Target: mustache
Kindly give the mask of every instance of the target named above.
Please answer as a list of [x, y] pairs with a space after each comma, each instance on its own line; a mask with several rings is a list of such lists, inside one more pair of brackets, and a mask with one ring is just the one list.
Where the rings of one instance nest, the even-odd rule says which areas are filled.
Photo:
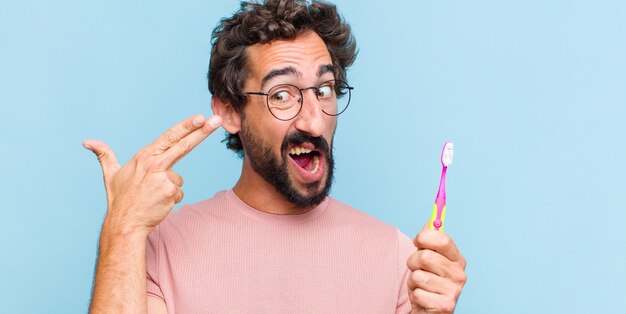
[[281, 146], [281, 151], [285, 154], [289, 145], [299, 145], [305, 143], [309, 143], [314, 145], [315, 149], [322, 152], [327, 156], [330, 154], [330, 147], [327, 141], [322, 137], [313, 137], [306, 133], [302, 132], [295, 132], [290, 134], [285, 137]]

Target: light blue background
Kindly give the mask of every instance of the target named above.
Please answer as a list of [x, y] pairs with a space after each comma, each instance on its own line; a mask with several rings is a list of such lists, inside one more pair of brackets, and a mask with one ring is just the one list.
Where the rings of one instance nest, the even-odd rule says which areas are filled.
[[[356, 87], [351, 108], [341, 117], [336, 137], [337, 170], [333, 196], [400, 228], [412, 238], [428, 219], [441, 171], [438, 159], [443, 141], [453, 139], [456, 145], [455, 160], [448, 173], [448, 230], [468, 261], [468, 280], [456, 313], [614, 313], [626, 310], [626, 214], [624, 154], [626, 150], [626, 1], [500, 1], [340, 1], [336, 2], [354, 30], [361, 51], [349, 74], [350, 82]], [[99, 138], [109, 143], [123, 162], [173, 124], [195, 113], [210, 114], [210, 100], [205, 77], [209, 55], [210, 32], [219, 19], [237, 10], [238, 1], [195, 1], [180, 3], [169, 1], [1, 1], [0, 6], [0, 182], [2, 217], [0, 221], [0, 304], [4, 313], [84, 313], [88, 307], [99, 229], [107, 208], [100, 170], [95, 157], [80, 146], [83, 138]], [[241, 161], [223, 147], [221, 134], [209, 138], [175, 168], [185, 179], [186, 203], [199, 201], [235, 184]]]

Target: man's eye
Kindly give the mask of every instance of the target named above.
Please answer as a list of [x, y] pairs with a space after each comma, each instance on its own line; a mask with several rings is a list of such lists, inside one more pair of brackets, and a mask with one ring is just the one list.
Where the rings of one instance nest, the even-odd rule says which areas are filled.
[[317, 89], [318, 98], [327, 98], [332, 96], [332, 87], [329, 85], [325, 85], [320, 87]]
[[290, 91], [283, 90], [275, 92], [271, 96], [271, 101], [277, 103], [287, 102], [291, 101], [293, 97], [289, 92]]

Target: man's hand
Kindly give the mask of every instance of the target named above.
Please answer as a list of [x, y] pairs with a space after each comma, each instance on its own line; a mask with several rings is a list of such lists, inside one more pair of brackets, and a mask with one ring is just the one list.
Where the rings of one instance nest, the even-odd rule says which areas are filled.
[[465, 268], [466, 262], [451, 238], [443, 232], [429, 229], [425, 226], [423, 230], [415, 236], [414, 243], [419, 250], [408, 258], [407, 264], [411, 272], [408, 282], [409, 297], [412, 305], [412, 314], [425, 313], [452, 313], [466, 280]]
[[120, 233], [125, 233], [138, 231], [148, 233], [165, 218], [175, 204], [181, 201], [184, 195], [181, 188], [183, 181], [181, 176], [172, 171], [172, 167], [215, 130], [221, 124], [220, 116], [215, 116], [206, 121], [202, 116], [198, 115], [184, 120], [167, 131], [151, 144], [141, 150], [128, 162], [122, 168], [118, 163], [114, 154], [110, 147], [103, 142], [92, 140], [84, 140], [83, 145], [94, 152], [97, 156], [102, 168], [108, 204], [108, 210], [104, 224]]
[[221, 117], [215, 116], [206, 121], [198, 114], [183, 121], [167, 131], [154, 142], [140, 151], [121, 168], [114, 154], [107, 144], [93, 140], [85, 140], [82, 145], [96, 154], [102, 167], [107, 198], [108, 208], [101, 232], [99, 244], [99, 252], [92, 300], [89, 313], [147, 313], [146, 272], [146, 239], [151, 231], [166, 217], [176, 203], [180, 202], [183, 197], [181, 176], [171, 170], [174, 165], [214, 131], [221, 123]]

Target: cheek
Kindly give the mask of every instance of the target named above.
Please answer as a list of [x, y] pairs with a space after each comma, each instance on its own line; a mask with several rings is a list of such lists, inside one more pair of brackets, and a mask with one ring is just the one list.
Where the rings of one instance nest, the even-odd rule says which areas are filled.
[[[274, 145], [280, 135], [281, 126], [275, 122], [279, 122], [267, 111], [265, 104], [255, 103], [253, 108], [247, 108], [246, 115], [246, 121], [248, 126], [255, 136], [259, 137], [266, 143], [270, 143]], [[279, 139], [281, 142], [284, 136]]]
[[269, 123], [264, 123], [264, 125], [260, 127], [264, 131], [258, 135], [262, 136], [265, 142], [271, 145], [273, 151], [276, 151], [279, 156], [281, 153], [281, 147], [285, 138], [287, 137], [289, 130], [289, 124], [285, 124], [275, 119], [273, 119], [277, 121], [269, 121]]

